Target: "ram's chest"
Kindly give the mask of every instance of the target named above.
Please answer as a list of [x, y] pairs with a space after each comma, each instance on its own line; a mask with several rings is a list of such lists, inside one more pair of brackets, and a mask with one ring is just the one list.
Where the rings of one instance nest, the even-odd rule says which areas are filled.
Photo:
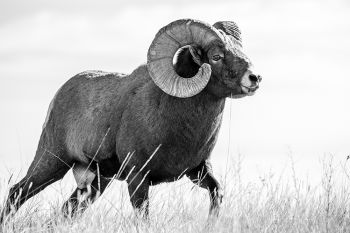
[[205, 115], [200, 120], [184, 119], [180, 119], [176, 122], [172, 122], [165, 134], [165, 137], [162, 145], [158, 160], [162, 166], [162, 168], [174, 174], [178, 174], [186, 170], [194, 168], [204, 160], [208, 158], [215, 144], [222, 119], [222, 113], [214, 116], [210, 115]]

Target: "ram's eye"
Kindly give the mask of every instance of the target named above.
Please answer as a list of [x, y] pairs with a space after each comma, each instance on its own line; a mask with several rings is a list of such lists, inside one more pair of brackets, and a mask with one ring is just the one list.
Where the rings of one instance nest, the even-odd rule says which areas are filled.
[[218, 55], [214, 55], [212, 58], [212, 60], [216, 61], [220, 61], [218, 60], [222, 59], [222, 56]]

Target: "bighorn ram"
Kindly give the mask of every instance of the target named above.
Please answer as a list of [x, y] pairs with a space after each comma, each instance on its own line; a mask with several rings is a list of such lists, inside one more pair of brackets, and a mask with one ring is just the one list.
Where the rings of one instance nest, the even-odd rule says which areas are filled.
[[[222, 119], [225, 97], [235, 98], [253, 95], [258, 88], [261, 77], [250, 72], [251, 63], [242, 50], [240, 32], [235, 23], [230, 21], [218, 22], [212, 26], [200, 21], [189, 19], [176, 20], [164, 27], [157, 33], [148, 51], [146, 64], [139, 67], [128, 75], [98, 71], [89, 71], [78, 74], [65, 83], [58, 91], [50, 105], [34, 160], [30, 166], [25, 177], [11, 188], [9, 196], [1, 214], [2, 218], [18, 208], [28, 199], [52, 183], [62, 178], [72, 166], [78, 186], [76, 190], [63, 205], [63, 212], [70, 214], [75, 212], [80, 205], [83, 209], [88, 199], [94, 201], [105, 189], [110, 180], [116, 173], [118, 179], [127, 181], [132, 206], [138, 209], [143, 205], [146, 215], [148, 210], [148, 191], [150, 185], [173, 181], [185, 175], [203, 188], [208, 189], [210, 197], [210, 213], [217, 214], [222, 196], [218, 181], [214, 178], [209, 160], [211, 152], [215, 144]], [[78, 206], [78, 197], [80, 193], [87, 198]], [[173, 61], [175, 53], [177, 58]]]

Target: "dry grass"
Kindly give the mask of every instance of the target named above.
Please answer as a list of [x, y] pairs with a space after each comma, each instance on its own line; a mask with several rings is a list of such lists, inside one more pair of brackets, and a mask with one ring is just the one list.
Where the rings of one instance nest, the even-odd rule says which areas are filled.
[[[276, 174], [268, 174], [256, 182], [247, 182], [242, 178], [240, 162], [232, 165], [225, 176], [227, 183], [221, 213], [216, 222], [207, 220], [209, 199], [206, 191], [194, 186], [189, 180], [183, 179], [173, 184], [163, 184], [152, 188], [150, 193], [151, 199], [150, 220], [146, 221], [135, 216], [128, 199], [126, 183], [114, 182], [104, 195], [83, 214], [73, 219], [65, 219], [60, 212], [60, 208], [63, 202], [68, 196], [68, 192], [61, 192], [68, 187], [60, 187], [58, 183], [50, 191], [57, 195], [49, 195], [50, 190], [46, 191], [26, 203], [15, 216], [1, 226], [0, 231], [8, 233], [13, 232], [154, 232], [274, 232], [282, 233], [287, 232], [350, 232], [350, 214], [349, 209], [350, 189], [346, 163], [335, 165], [332, 158], [323, 163], [323, 173], [319, 184], [310, 185], [302, 178], [297, 177], [292, 163], [291, 177], [276, 176]], [[6, 192], [1, 192], [2, 197]]]

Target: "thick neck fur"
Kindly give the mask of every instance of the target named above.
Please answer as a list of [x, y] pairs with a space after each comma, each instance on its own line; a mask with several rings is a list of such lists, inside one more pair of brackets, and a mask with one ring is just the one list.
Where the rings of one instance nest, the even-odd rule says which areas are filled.
[[[140, 132], [146, 139], [145, 132], [147, 136], [152, 135], [156, 144], [162, 143], [163, 147], [169, 144], [169, 150], [172, 150], [176, 153], [182, 152], [185, 156], [199, 153], [217, 133], [221, 122], [225, 99], [215, 96], [206, 89], [202, 90], [199, 94], [188, 98], [180, 98], [171, 96], [161, 91], [149, 77], [145, 79], [135, 78], [141, 82], [135, 85], [136, 94], [131, 101], [135, 104], [132, 110], [133, 114], [138, 118], [137, 121], [143, 122], [141, 126], [147, 126]], [[194, 62], [188, 50], [180, 52], [178, 61], [175, 66], [176, 72], [183, 77], [192, 77], [198, 70], [198, 65]], [[131, 76], [138, 76], [143, 77], [147, 70], [147, 66], [142, 66], [133, 72]], [[167, 153], [174, 154], [170, 151], [167, 151]], [[122, 88], [126, 90], [130, 88]]]
[[160, 116], [165, 125], [158, 127], [163, 130], [162, 135], [164, 145], [173, 145], [170, 147], [178, 149], [173, 153], [178, 153], [180, 150], [183, 156], [204, 156], [207, 152], [203, 153], [202, 150], [206, 150], [213, 147], [211, 144], [215, 142], [215, 138], [218, 132], [222, 119], [225, 99], [219, 99], [206, 92], [204, 92], [192, 97], [184, 99], [170, 96], [166, 94], [163, 94], [160, 100], [159, 110]]
[[[223, 109], [224, 108], [225, 98], [219, 98], [210, 93], [206, 89], [194, 96], [189, 98], [179, 98], [171, 96], [161, 92], [159, 100], [159, 112], [167, 125], [168, 126], [163, 126], [163, 129], [167, 128], [167, 136], [170, 140], [175, 139], [177, 144], [182, 145], [184, 149], [188, 148], [191, 150], [197, 151], [214, 136], [218, 131], [221, 122]], [[194, 62], [188, 49], [184, 49], [179, 54], [178, 61], [175, 65], [175, 70], [180, 76], [188, 78], [194, 76], [197, 72], [199, 66]], [[190, 146], [186, 145], [189, 143], [193, 144]]]

